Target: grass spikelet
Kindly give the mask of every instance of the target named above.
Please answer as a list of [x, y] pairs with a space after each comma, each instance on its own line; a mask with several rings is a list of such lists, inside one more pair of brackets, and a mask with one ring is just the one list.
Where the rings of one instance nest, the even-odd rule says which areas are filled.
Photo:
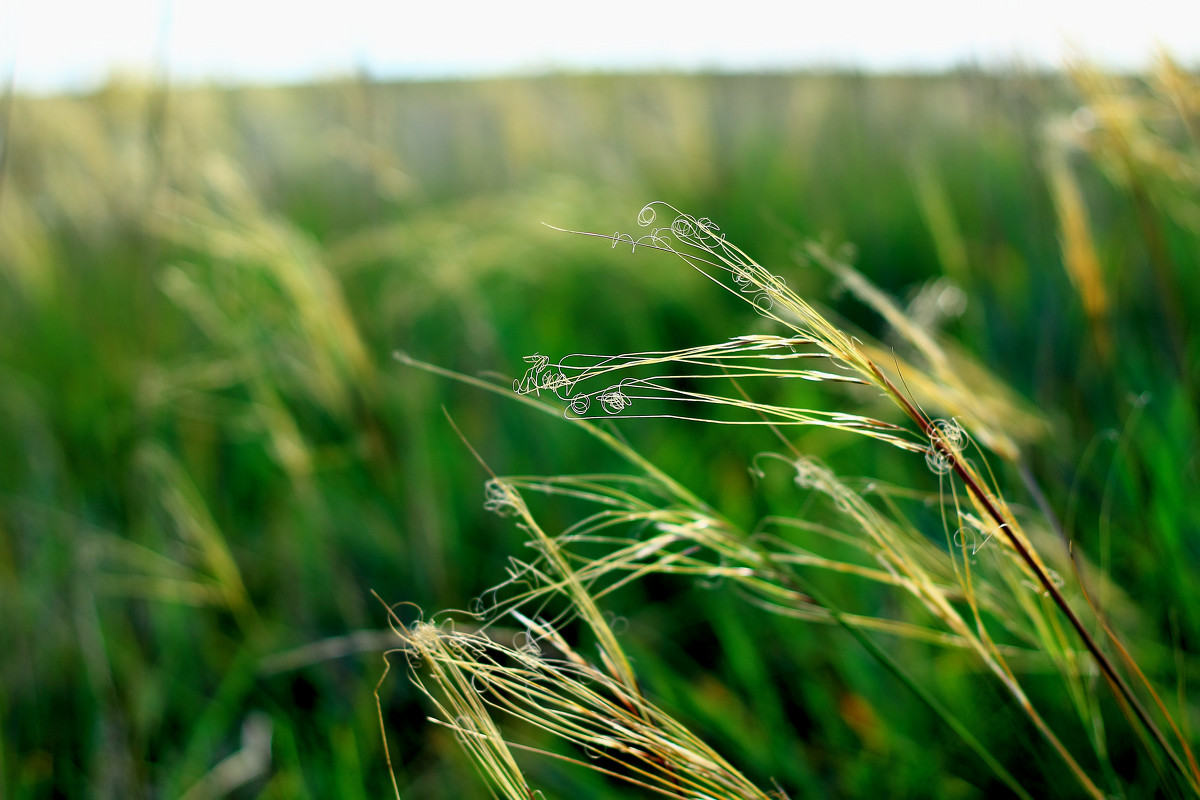
[[[513, 611], [513, 616], [523, 627], [519, 647], [508, 646], [482, 633], [463, 633], [422, 622], [398, 631], [406, 648], [434, 678], [435, 692], [417, 677], [419, 687], [434, 700], [441, 716], [440, 723], [452, 729], [479, 769], [504, 797], [521, 800], [536, 796], [513, 758], [512, 749], [528, 750], [588, 768], [663, 797], [685, 799], [698, 797], [767, 800], [769, 795], [759, 790], [709, 747], [669, 715], [644, 700], [628, 686], [583, 658], [550, 626]], [[524, 724], [576, 747], [582, 758], [505, 741], [494, 715]]]
[[413, 679], [417, 686], [434, 704], [440, 716], [437, 721], [452, 730], [473, 764], [492, 787], [508, 800], [532, 800], [535, 796], [502, 735], [494, 723], [475, 681], [477, 675], [488, 680], [487, 663], [481, 663], [487, 650], [488, 640], [482, 637], [444, 632], [430, 623], [418, 621], [409, 628], [403, 627], [393, 615], [393, 627], [400, 636], [413, 666], [427, 667], [436, 691], [431, 690], [414, 670]]

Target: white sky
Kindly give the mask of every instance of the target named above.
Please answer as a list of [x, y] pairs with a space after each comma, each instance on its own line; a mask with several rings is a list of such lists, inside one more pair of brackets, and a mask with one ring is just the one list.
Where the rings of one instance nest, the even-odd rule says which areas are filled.
[[871, 70], [943, 68], [967, 63], [1060, 65], [1072, 47], [1110, 67], [1135, 68], [1148, 64], [1159, 43], [1188, 65], [1200, 65], [1200, 0], [991, 0], [856, 0], [788, 3], [783, 0], [731, 0], [719, 6], [633, 0], [581, 3], [564, 0], [496, 0], [486, 3], [456, 3], [451, 0], [338, 0], [318, 4], [285, 0], [0, 0], [0, 81], [14, 68], [18, 87], [36, 92], [93, 87], [115, 71], [150, 74], [163, 53], [172, 80], [297, 81], [365, 70], [375, 77], [433, 77], [587, 69], [618, 70], [645, 68], [777, 69], [810, 66], [852, 66]]

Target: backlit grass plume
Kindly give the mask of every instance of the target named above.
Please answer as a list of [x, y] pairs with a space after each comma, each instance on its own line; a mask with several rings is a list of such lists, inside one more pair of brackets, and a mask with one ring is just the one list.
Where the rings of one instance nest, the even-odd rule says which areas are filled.
[[[715, 223], [652, 202], [637, 217], [645, 235], [585, 233], [637, 251], [662, 251], [678, 258], [779, 326], [779, 333], [744, 335], [711, 345], [611, 356], [531, 357], [512, 388], [523, 401], [546, 408], [565, 406], [565, 414], [645, 472], [645, 477], [602, 475], [494, 478], [488, 485], [488, 507], [516, 519], [530, 537], [535, 557], [512, 561], [509, 577], [476, 612], [483, 629], [469, 635], [426, 623], [399, 629], [407, 650], [434, 675], [434, 685], [421, 683], [481, 769], [505, 797], [532, 797], [493, 715], [502, 711], [575, 744], [591, 757], [575, 761], [672, 797], [759, 797], [763, 794], [641, 694], [633, 665], [601, 609], [607, 595], [650, 574], [691, 576], [718, 585], [771, 612], [810, 622], [841, 625], [921, 699], [1014, 794], [1031, 796], [955, 714], [874, 641], [875, 634], [903, 637], [969, 652], [1027, 718], [1087, 796], [1101, 798], [1118, 789], [1108, 760], [1105, 724], [1093, 689], [1100, 676], [1169, 785], [1200, 795], [1200, 771], [1176, 722], [1076, 576], [1066, 552], [1005, 500], [991, 477], [976, 439], [1005, 461], [1015, 463], [1041, 423], [965, 358], [946, 349], [842, 259], [813, 244], [804, 255], [832, 273], [884, 317], [912, 352], [884, 367], [884, 350], [846, 332], [722, 235]], [[753, 463], [755, 475], [785, 469], [796, 489], [823, 503], [832, 522], [771, 516], [745, 531], [640, 458], [634, 450], [595, 421], [659, 417], [773, 427], [789, 452], [762, 454]], [[939, 477], [940, 493], [926, 500], [940, 511], [941, 531], [925, 531], [904, 512], [901, 487], [853, 484], [794, 448], [782, 433], [793, 425], [820, 426], [860, 434], [909, 453]], [[893, 409], [872, 417], [851, 411], [798, 408], [754, 399], [756, 388], [773, 381], [813, 381], [873, 387]], [[1034, 705], [1020, 674], [1032, 664], [1054, 665], [1104, 774], [1094, 776]], [[834, 573], [907, 598], [921, 610], [913, 619], [864, 615], [841, 609], [807, 574]], [[534, 495], [587, 501], [596, 509], [555, 535], [543, 530], [525, 499]], [[591, 633], [600, 667], [572, 649], [561, 632], [578, 621]], [[502, 618], [519, 621], [523, 646], [508, 649], [486, 634]], [[662, 211], [672, 216], [668, 226], [653, 226]], [[402, 355], [403, 362], [450, 374]]]

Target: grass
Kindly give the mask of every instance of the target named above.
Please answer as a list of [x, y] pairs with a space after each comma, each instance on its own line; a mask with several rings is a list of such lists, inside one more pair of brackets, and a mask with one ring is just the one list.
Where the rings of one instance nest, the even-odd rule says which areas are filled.
[[[789, 334], [741, 336], [711, 347], [613, 357], [570, 357], [553, 364], [540, 355], [513, 388], [520, 395], [556, 395], [570, 419], [647, 418], [696, 420], [669, 410], [648, 415], [629, 410], [650, 403], [683, 408], [730, 405], [771, 427], [791, 453], [762, 452], [755, 463], [777, 460], [792, 468], [797, 488], [827, 495], [844, 520], [820, 533], [866, 552], [863, 562], [824, 557], [801, 548], [782, 532], [813, 527], [808, 516], [761, 520], [753, 533], [740, 530], [699, 499], [653, 469], [647, 487], [674, 505], [649, 504], [623, 489], [630, 479], [610, 476], [492, 479], [487, 506], [520, 519], [538, 556], [527, 563], [514, 560], [493, 604], [474, 614], [486, 624], [513, 616], [522, 624], [527, 647], [502, 665], [475, 632], [465, 637], [424, 622], [398, 631], [408, 650], [435, 671], [441, 696], [451, 698], [455, 714], [437, 704], [486, 777], [507, 798], [532, 797], [534, 791], [516, 766], [488, 705], [576, 743], [602, 764], [638, 758], [659, 770], [619, 776], [668, 796], [765, 797], [751, 786], [710, 773], [713, 760], [678, 746], [654, 749], [656, 724], [667, 730], [678, 723], [637, 708], [643, 700], [637, 678], [597, 602], [629, 581], [656, 573], [726, 579], [763, 607], [791, 617], [836, 620], [943, 718], [1016, 795], [1031, 796], [954, 715], [918, 685], [866, 635], [865, 630], [912, 636], [970, 650], [999, 682], [1088, 796], [1105, 796], [1030, 701], [1004, 651], [1013, 650], [1050, 655], [1077, 698], [1094, 693], [1080, 682], [1081, 673], [1100, 674], [1140, 736], [1154, 740], [1147, 755], [1169, 760], [1172, 785], [1196, 793], [1200, 774], [1187, 742], [1159, 696], [1080, 583], [1067, 589], [1063, 577], [1047, 565], [996, 486], [985, 478], [987, 464], [968, 454], [969, 428], [1003, 429], [988, 412], [963, 408], [961, 417], [932, 420], [898, 384], [907, 383], [902, 369], [889, 376], [861, 345], [721, 235], [715, 224], [666, 208], [672, 220], [639, 238], [617, 233], [611, 243], [668, 252], [749, 304]], [[924, 457], [928, 469], [945, 480], [939, 499], [948, 552], [939, 551], [890, 505], [891, 519], [821, 465], [803, 455], [781, 431], [785, 425], [812, 425], [859, 433]], [[874, 387], [908, 418], [913, 435], [895, 424], [843, 411], [827, 412], [753, 402], [740, 383], [761, 378], [861, 384]], [[939, 624], [931, 630], [900, 620], [846, 615], [793, 571], [791, 564], [854, 575], [909, 592]], [[930, 363], [922, 379], [944, 410], [978, 398], [958, 380], [943, 385], [931, 372], [957, 378], [936, 342], [850, 269], [813, 245], [808, 252], [874, 304]], [[522, 491], [586, 498], [602, 508], [552, 537], [543, 532], [522, 498]], [[554, 630], [578, 618], [590, 630], [607, 674], [583, 661]], [[577, 698], [575, 668], [620, 698], [630, 717]], [[580, 732], [537, 714], [543, 703], [562, 707], [567, 720], [591, 720], [599, 732]], [[734, 397], [676, 386], [712, 378], [731, 383]], [[1084, 725], [1099, 732], [1104, 726], [1092, 696], [1078, 706]], [[1081, 595], [1097, 616], [1089, 627], [1067, 599], [1066, 591]], [[979, 553], [994, 538], [1002, 552], [979, 569]], [[650, 204], [639, 214], [638, 225], [652, 227], [661, 204]], [[1162, 718], [1152, 718], [1130, 681], [1155, 701]], [[538, 622], [554, 597], [568, 604], [548, 622]], [[606, 733], [634, 728], [639, 722], [649, 729], [624, 741]], [[700, 788], [685, 776], [696, 766], [714, 782]], [[504, 752], [503, 764], [477, 748], [482, 740]], [[682, 374], [638, 377], [646, 366], [658, 373], [674, 363]], [[1099, 734], [1092, 744], [1103, 761], [1107, 744]], [[542, 661], [544, 645], [567, 657]], [[1090, 631], [1098, 622], [1107, 636], [1102, 645]], [[1022, 642], [998, 645], [999, 637], [1015, 633]], [[1007, 440], [1002, 452], [1013, 462], [1019, 455]], [[830, 363], [829, 372], [805, 368], [813, 361]], [[587, 554], [597, 544], [611, 552]], [[533, 604], [535, 616], [516, 610]], [[1116, 667], [1122, 657], [1132, 676]]]
[[[146, 89], [116, 84], [88, 98], [14, 98], [6, 108], [0, 222], [0, 610], [11, 623], [0, 634], [0, 780], [5, 796], [376, 796], [391, 789], [379, 716], [402, 797], [488, 797], [470, 765], [482, 761], [517, 795], [612, 796], [631, 778], [669, 793], [717, 796], [979, 796], [1010, 790], [1037, 796], [1189, 794], [1195, 617], [1196, 341], [1187, 324], [1196, 287], [1194, 78], [1167, 63], [1141, 83], [1080, 72], [1077, 76], [651, 76], [392, 86], [365, 81], [283, 90]], [[635, 252], [544, 228], [622, 230], [647, 196], [706, 213], [769, 270], [714, 274], [730, 294], [643, 245]], [[425, 609], [396, 608], [396, 630], [444, 673], [417, 672], [445, 710], [439, 727], [421, 690], [391, 673], [373, 695], [395, 635], [372, 592]], [[562, 361], [600, 420], [552, 421], [578, 394], [544, 373], [573, 350], [634, 355]], [[469, 614], [453, 628], [431, 611], [482, 598], [503, 614], [485, 627]], [[396, 352], [469, 378], [465, 384], [395, 363]], [[496, 524], [484, 505], [515, 514], [523, 529]], [[1099, 620], [1116, 631], [1146, 680], [1124, 659]], [[1049, 578], [1064, 604], [1021, 585]], [[780, 321], [745, 305], [766, 291]], [[509, 704], [491, 729], [482, 700]], [[1104, 659], [1131, 691], [1105, 685]], [[702, 425], [663, 414], [754, 425]], [[1100, 661], [1063, 612], [1073, 610]]]

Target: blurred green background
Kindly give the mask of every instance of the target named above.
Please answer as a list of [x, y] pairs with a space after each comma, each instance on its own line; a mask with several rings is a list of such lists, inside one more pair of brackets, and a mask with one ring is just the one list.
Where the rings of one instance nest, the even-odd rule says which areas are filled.
[[[670, 349], [763, 330], [761, 317], [674, 261], [548, 230], [635, 231], [637, 210], [653, 199], [714, 220], [730, 239], [815, 301], [881, 338], [879, 322], [794, 253], [804, 238], [855, 245], [860, 270], [957, 340], [1047, 417], [1047, 433], [1024, 456], [1076, 543], [1135, 599], [1129, 623], [1144, 668], [1176, 698], [1175, 671], [1195, 680], [1200, 637], [1197, 397], [1200, 213], [1196, 82], [1165, 69], [1160, 76], [1119, 82], [1089, 73], [867, 77], [859, 74], [575, 76], [472, 82], [388, 84], [362, 80], [284, 89], [214, 89], [112, 84], [91, 96], [12, 99], [0, 124], [0, 797], [380, 797], [392, 794], [374, 696], [391, 639], [383, 601], [458, 609], [499, 581], [523, 534], [482, 510], [484, 472], [447, 421], [447, 414], [494, 471], [513, 474], [617, 471], [624, 465], [577, 431], [516, 403], [397, 364], [395, 350], [468, 374], [521, 375], [524, 356]], [[713, 592], [681, 581], [615, 598], [648, 689], [763, 785], [774, 778], [794, 796], [973, 797], [1000, 790], [982, 767], [839, 630], [808, 627], [713, 601]], [[664, 421], [630, 421], [619, 430], [647, 456], [748, 528], [766, 508], [746, 470], [754, 453], [778, 447], [768, 432]], [[1050, 796], [1071, 796], [1075, 784], [1015, 731], [1027, 726], [964, 656], [901, 641], [895, 649], [1017, 774]], [[394, 669], [379, 690], [393, 764], [403, 798], [489, 796], [402, 673]], [[827, 433], [804, 433], [797, 443], [845, 473], [913, 480], [904, 455]], [[553, 763], [530, 767], [550, 795], [605, 796], [596, 779]], [[1113, 731], [1113, 764], [1133, 795], [1154, 793], [1156, 776], [1138, 771], [1131, 734]], [[1083, 742], [1052, 674], [1029, 682], [1068, 741]], [[882, 613], [886, 597], [848, 600], [855, 611]], [[999, 476], [1019, 502], [1034, 503], [1014, 475]], [[547, 528], [570, 522], [570, 508], [545, 511]], [[801, 402], [845, 402], [812, 387]]]

